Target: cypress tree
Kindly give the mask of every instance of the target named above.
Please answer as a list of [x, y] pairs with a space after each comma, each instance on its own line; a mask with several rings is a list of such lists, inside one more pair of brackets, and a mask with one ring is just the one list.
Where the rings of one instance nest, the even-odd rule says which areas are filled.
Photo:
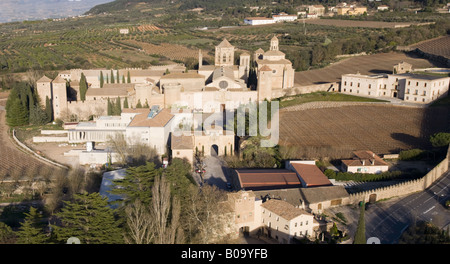
[[128, 101], [127, 97], [125, 97], [124, 101], [123, 108], [129, 108]]
[[354, 244], [365, 244], [367, 243], [366, 239], [365, 230], [365, 221], [364, 217], [365, 203], [363, 200], [360, 204], [360, 214], [357, 228], [354, 239]]
[[127, 83], [131, 83], [131, 80], [130, 73], [128, 70], [127, 75]]
[[122, 75], [122, 83], [125, 83], [125, 77], [126, 76]]
[[143, 108], [142, 105], [140, 101], [140, 100], [139, 98], [136, 106], [136, 108]]
[[103, 88], [104, 82], [104, 78], [103, 73], [104, 72], [100, 71], [100, 88]]
[[109, 116], [113, 115], [113, 108], [112, 103], [108, 97], [107, 102], [107, 115]]
[[52, 106], [50, 102], [50, 100], [48, 96], [46, 96], [46, 103], [45, 110], [47, 119], [47, 123], [52, 121], [53, 119], [53, 111]]
[[43, 231], [43, 229], [39, 227], [39, 223], [42, 217], [37, 211], [37, 209], [31, 206], [29, 213], [25, 213], [25, 221], [21, 225], [17, 234], [18, 238], [16, 243], [23, 244], [42, 244], [46, 242], [47, 238]]
[[65, 243], [71, 237], [77, 237], [82, 244], [116, 244], [123, 243], [122, 231], [119, 226], [120, 224], [115, 218], [114, 213], [115, 211], [108, 206], [108, 202], [106, 197], [102, 197], [98, 192], [90, 193], [85, 192], [80, 194], [75, 194], [73, 201], [64, 201], [64, 206], [60, 212], [56, 214], [62, 224], [58, 225], [50, 225], [54, 230], [55, 237], [58, 242]]
[[113, 115], [120, 115], [122, 110], [121, 109], [121, 104], [120, 97], [117, 97], [116, 102], [114, 105], [114, 108]]
[[83, 101], [85, 101], [86, 97], [86, 93], [88, 88], [87, 85], [87, 83], [85, 75], [82, 73], [81, 72], [80, 85], [80, 99]]
[[111, 68], [111, 83], [115, 83], [115, 80], [113, 71]]

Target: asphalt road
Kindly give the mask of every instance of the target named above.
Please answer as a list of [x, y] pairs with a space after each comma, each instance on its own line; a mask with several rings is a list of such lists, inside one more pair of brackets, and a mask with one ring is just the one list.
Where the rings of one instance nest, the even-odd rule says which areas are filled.
[[404, 197], [371, 205], [365, 212], [366, 238], [374, 237], [378, 238], [382, 244], [393, 244], [398, 243], [398, 240], [404, 230], [415, 221], [424, 221], [431, 222], [439, 228], [444, 228], [450, 224], [450, 211], [444, 207], [445, 201], [450, 198], [450, 170], [427, 189], [427, 190]]

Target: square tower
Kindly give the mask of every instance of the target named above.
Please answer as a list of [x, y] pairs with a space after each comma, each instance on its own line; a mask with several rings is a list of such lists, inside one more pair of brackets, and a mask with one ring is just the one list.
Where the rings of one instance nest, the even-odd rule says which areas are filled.
[[36, 82], [36, 88], [40, 103], [44, 108], [46, 104], [46, 98], [48, 97], [51, 101], [52, 97], [52, 80], [44, 75], [43, 77]]
[[215, 47], [215, 66], [233, 66], [234, 64], [234, 46], [232, 46], [225, 38], [219, 45]]

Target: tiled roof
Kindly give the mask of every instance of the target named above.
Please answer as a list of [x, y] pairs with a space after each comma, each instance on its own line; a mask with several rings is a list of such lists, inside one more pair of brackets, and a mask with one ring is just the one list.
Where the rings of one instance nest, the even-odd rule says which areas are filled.
[[354, 152], [355, 158], [348, 160], [342, 160], [343, 163], [348, 166], [388, 166], [388, 164], [382, 159], [374, 153], [371, 151], [356, 151]]
[[175, 136], [173, 133], [171, 136], [171, 148], [172, 150], [179, 149], [188, 149], [192, 150], [194, 145], [193, 140], [193, 136], [185, 136], [181, 135], [179, 136]]
[[137, 114], [130, 123], [128, 127], [163, 127], [175, 116], [171, 114], [171, 113], [170, 109], [166, 108], [163, 109], [152, 118], [148, 118], [148, 114], [150, 113], [150, 109], [144, 108], [142, 109], [125, 109], [123, 110], [127, 113], [137, 113]]
[[299, 176], [306, 184], [307, 185], [302, 187], [306, 187], [323, 186], [332, 185], [332, 184], [328, 179], [316, 165], [307, 164], [295, 163], [291, 163], [292, 166]]
[[296, 173], [285, 169], [237, 169], [236, 171], [238, 175], [241, 187], [247, 190], [254, 190], [284, 188], [291, 188], [300, 187], [301, 183], [298, 178]]
[[289, 203], [282, 200], [271, 199], [261, 204], [261, 206], [266, 209], [283, 218], [287, 220], [292, 220], [292, 219], [301, 215], [311, 215], [311, 214], [302, 209], [294, 207], [294, 206]]

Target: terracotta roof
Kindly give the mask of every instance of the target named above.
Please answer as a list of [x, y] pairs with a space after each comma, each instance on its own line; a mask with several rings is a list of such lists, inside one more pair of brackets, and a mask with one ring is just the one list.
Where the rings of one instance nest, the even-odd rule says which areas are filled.
[[388, 166], [388, 164], [382, 159], [374, 153], [371, 151], [356, 151], [354, 152], [355, 158], [348, 160], [342, 160], [343, 163], [348, 166]]
[[260, 205], [264, 208], [283, 218], [287, 220], [291, 220], [301, 215], [312, 215], [304, 210], [299, 208], [295, 207], [291, 204], [282, 200], [271, 199]]
[[325, 186], [313, 188], [299, 188], [299, 190], [304, 200], [309, 204], [317, 203], [322, 202], [345, 198], [350, 196], [349, 195], [344, 186], [340, 185], [335, 185], [337, 186]]
[[300, 187], [301, 183], [296, 173], [285, 169], [237, 169], [236, 171], [242, 188], [249, 190], [273, 189], [282, 188], [291, 188]]
[[127, 109], [126, 113], [134, 113], [132, 112], [138, 113], [129, 124], [129, 127], [163, 127], [175, 116], [171, 114], [171, 110], [167, 108], [163, 109], [152, 118], [148, 118], [148, 114], [150, 113], [150, 109], [144, 108], [142, 109]]
[[271, 50], [266, 52], [265, 51], [264, 56], [285, 56], [285, 53], [282, 52], [277, 50]]
[[306, 187], [323, 186], [332, 185], [332, 184], [328, 179], [316, 165], [305, 164], [297, 163], [291, 163], [292, 166], [297, 173], [300, 178], [306, 183], [306, 184], [307, 185], [302, 187]]
[[266, 65], [265, 65], [261, 67], [260, 70], [261, 71], [273, 71], [270, 69], [271, 68]]
[[179, 149], [188, 149], [192, 150], [194, 145], [193, 140], [193, 136], [186, 136], [180, 135], [182, 136], [175, 136], [173, 133], [171, 136], [171, 148], [172, 150]]
[[172, 73], [165, 75], [162, 76], [161, 79], [178, 79], [195, 78], [199, 78], [204, 79], [205, 77], [204, 75], [196, 74], [198, 73], [194, 73], [190, 72], [192, 73]]

